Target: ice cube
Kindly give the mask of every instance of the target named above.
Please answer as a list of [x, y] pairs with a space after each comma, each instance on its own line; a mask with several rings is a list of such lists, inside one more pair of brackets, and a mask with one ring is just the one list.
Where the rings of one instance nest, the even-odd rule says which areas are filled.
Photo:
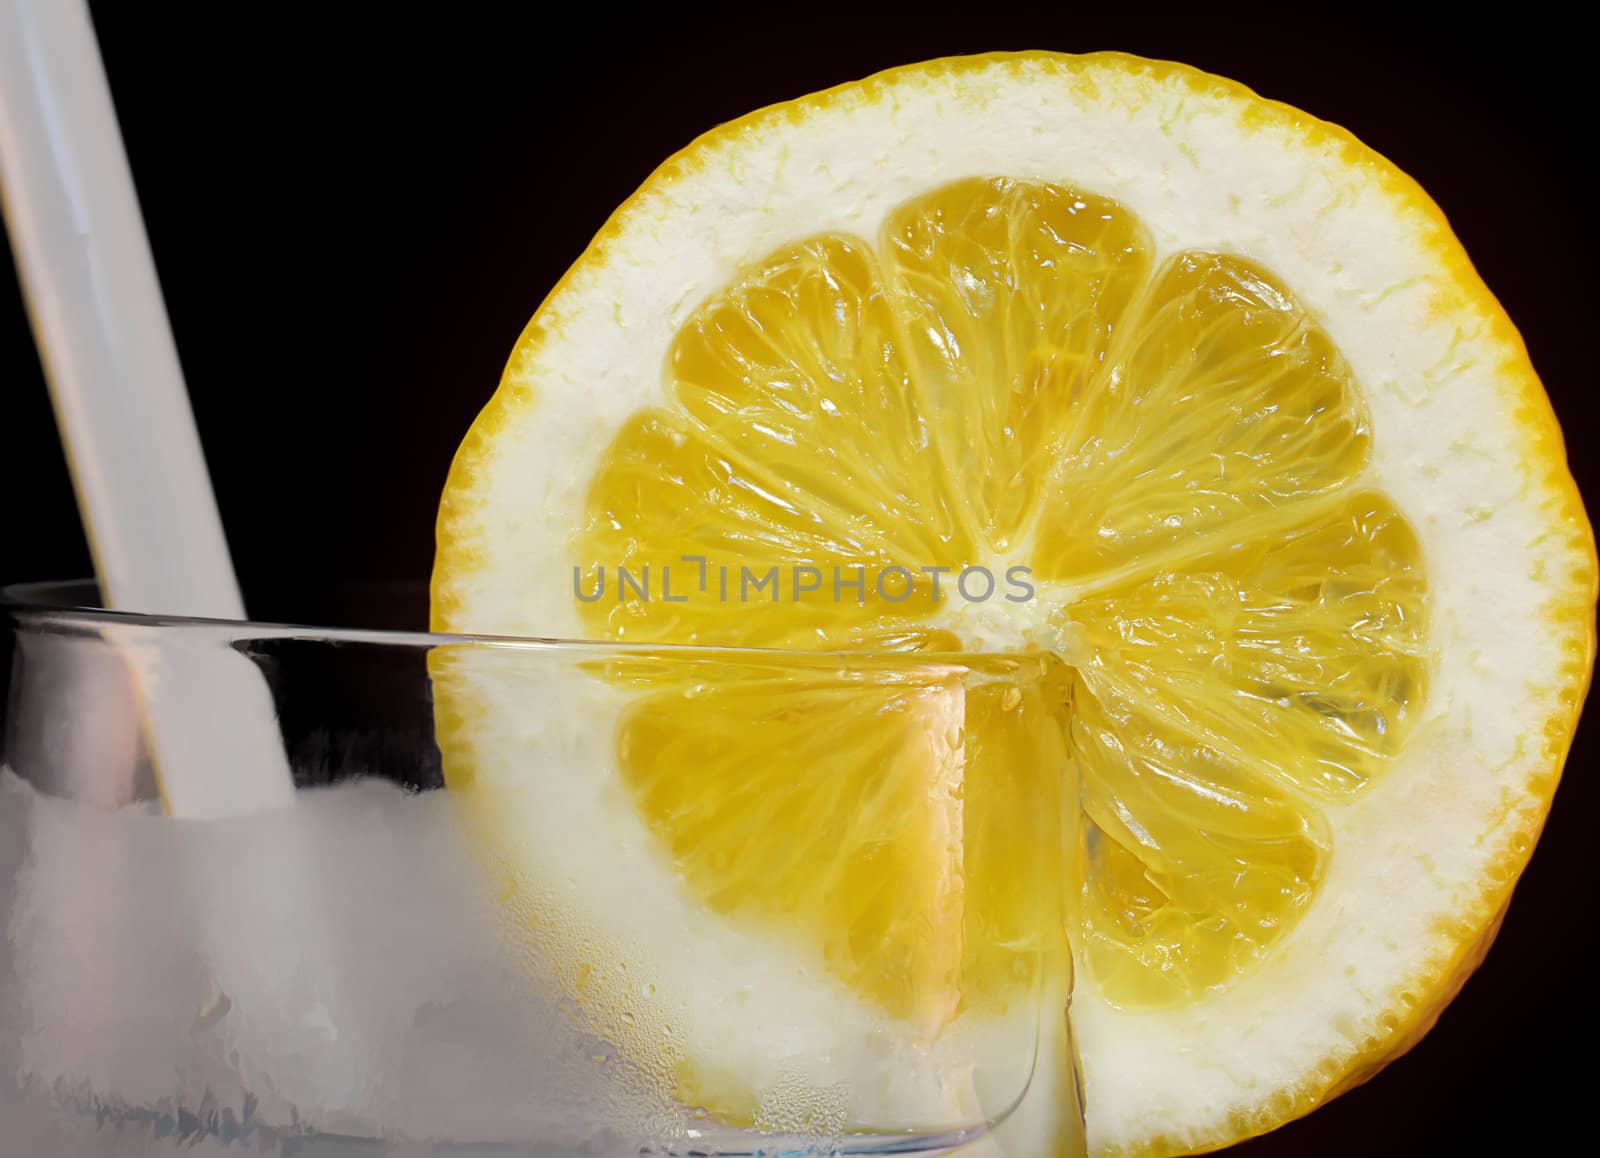
[[0, 775], [0, 1080], [0, 1108], [10, 1099], [6, 1122], [81, 1120], [151, 1141], [190, 1154], [202, 1138], [323, 1134], [478, 1143], [538, 1140], [570, 1153], [609, 1151], [645, 1124], [657, 1138], [680, 1131], [685, 1112], [640, 1083], [558, 992], [524, 931], [507, 929], [483, 865], [474, 857], [446, 792], [410, 794], [378, 778], [303, 791], [292, 808], [237, 818], [177, 822], [140, 807], [113, 810], [42, 795], [7, 771]]

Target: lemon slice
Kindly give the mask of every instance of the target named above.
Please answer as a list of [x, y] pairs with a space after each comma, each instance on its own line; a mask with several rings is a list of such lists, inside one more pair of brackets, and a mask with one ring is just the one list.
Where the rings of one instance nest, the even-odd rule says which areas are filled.
[[[1587, 684], [1594, 649], [1595, 548], [1545, 396], [1516, 334], [1429, 200], [1411, 181], [1341, 130], [1195, 70], [1122, 56], [1025, 53], [919, 64], [767, 110], [711, 132], [662, 166], [611, 220], [538, 311], [456, 459], [440, 508], [433, 617], [437, 629], [704, 644], [1045, 656], [1042, 680], [994, 683], [968, 701], [975, 750], [999, 754], [987, 798], [963, 803], [981, 832], [1026, 832], [1062, 790], [1082, 803], [1084, 859], [1065, 886], [1091, 1147], [1098, 1154], [1164, 1154], [1218, 1147], [1280, 1124], [1363, 1078], [1422, 1034], [1482, 956], [1546, 813]], [[454, 787], [503, 787], [522, 803], [497, 809], [493, 838], [533, 882], [559, 873], [587, 944], [647, 945], [666, 920], [688, 929], [730, 976], [749, 969], [754, 1000], [816, 1008], [818, 1025], [848, 1026], [864, 1011], [909, 1023], [952, 1017], [951, 971], [966, 1009], [1004, 1011], [1019, 982], [998, 931], [1025, 921], [1038, 888], [1020, 856], [973, 885], [986, 937], [909, 930], [896, 904], [938, 914], [940, 808], [928, 807], [928, 757], [870, 802], [849, 796], [890, 735], [870, 689], [613, 682], [559, 703], [599, 783], [520, 784], [514, 753], [535, 708], [489, 681], [441, 681], [447, 773]], [[702, 1007], [668, 1083], [711, 1086], [730, 1107], [759, 1066], [764, 1043], [741, 1039], [735, 1013]], [[625, 828], [627, 855], [595, 858], [582, 833]], [[806, 978], [771, 969], [759, 946], [814, 962]], [[796, 851], [794, 835], [826, 819], [833, 839]], [[666, 946], [652, 967], [683, 976]]]

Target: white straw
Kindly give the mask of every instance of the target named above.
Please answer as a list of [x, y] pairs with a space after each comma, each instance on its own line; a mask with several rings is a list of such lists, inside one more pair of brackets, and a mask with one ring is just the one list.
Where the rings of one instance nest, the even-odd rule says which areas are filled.
[[[92, 26], [84, 0], [0, 0], [0, 185], [10, 235], [104, 597], [110, 607], [146, 612], [243, 620], [244, 611], [215, 503]], [[293, 788], [268, 690], [255, 666], [212, 639], [191, 657], [140, 644], [140, 629], [116, 629], [107, 636], [126, 647], [146, 700], [146, 730], [166, 807], [175, 816], [215, 816], [283, 805], [293, 800]]]

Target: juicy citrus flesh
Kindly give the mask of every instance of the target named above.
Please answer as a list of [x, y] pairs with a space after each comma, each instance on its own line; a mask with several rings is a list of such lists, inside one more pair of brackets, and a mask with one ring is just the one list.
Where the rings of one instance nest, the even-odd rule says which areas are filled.
[[[620, 738], [621, 762], [634, 799], [664, 839], [678, 872], [710, 909], [758, 924], [772, 937], [794, 944], [799, 960], [820, 956], [830, 970], [887, 1013], [933, 1037], [959, 1017], [976, 1012], [1004, 1015], [1018, 995], [1032, 996], [1061, 920], [1060, 885], [1040, 870], [1071, 862], [1060, 794], [1072, 782], [1063, 725], [1068, 687], [1055, 660], [1038, 657], [1000, 657], [1005, 665], [980, 674], [961, 664], [945, 679], [816, 679], [780, 669], [763, 681], [663, 681], [626, 712]], [[1058, 923], [1054, 936], [1043, 923], [1049, 912]]]
[[[627, 711], [617, 750], [624, 783], [689, 889], [713, 910], [811, 947], [834, 974], [891, 1016], [934, 1026], [968, 1008], [1001, 1008], [1030, 978], [1028, 876], [1042, 855], [1076, 874], [1068, 842], [1038, 827], [1060, 785], [1080, 777], [1087, 868], [1066, 886], [1072, 936], [1099, 992], [1124, 1007], [1159, 1007], [1227, 986], [1259, 963], [1311, 903], [1331, 849], [1322, 810], [1355, 798], [1399, 752], [1426, 696], [1428, 584], [1418, 539], [1394, 505], [1365, 478], [1372, 442], [1360, 388], [1332, 342], [1272, 272], [1223, 253], [1187, 250], [1158, 262], [1143, 224], [1117, 203], [1063, 185], [998, 176], [948, 183], [901, 206], [874, 239], [827, 233], [786, 246], [746, 269], [681, 327], [666, 360], [669, 405], [633, 415], [604, 454], [573, 549], [591, 568], [580, 618], [592, 635], [636, 642], [953, 652], [995, 649], [1050, 657], [1046, 679], [995, 682], [968, 697], [962, 775], [943, 776], [926, 704], [800, 686], [759, 692], [654, 683]], [[999, 576], [1025, 566], [1033, 599], [966, 601], [950, 585], [969, 565]], [[698, 579], [700, 599], [620, 598], [619, 571]], [[990, 839], [979, 880], [953, 879], [949, 843]], [[816, 589], [799, 590], [796, 568], [815, 569]], [[777, 586], [748, 586], [776, 568]]]

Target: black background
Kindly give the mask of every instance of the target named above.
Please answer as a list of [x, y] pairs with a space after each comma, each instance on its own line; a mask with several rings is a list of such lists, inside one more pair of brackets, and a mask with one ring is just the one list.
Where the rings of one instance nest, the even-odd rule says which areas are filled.
[[[1486, 280], [1521, 329], [1565, 428], [1579, 485], [1597, 507], [1593, 205], [1583, 178], [1588, 129], [1573, 137], [1569, 111], [1592, 112], [1585, 62], [1561, 44], [1522, 44], [1512, 35], [1422, 53], [1368, 37], [1301, 34], [1274, 40], [1152, 40], [1117, 31], [1086, 31], [1077, 9], [1027, 31], [933, 31], [867, 39], [840, 26], [722, 29], [634, 30], [618, 12], [585, 39], [565, 29], [558, 41], [540, 22], [395, 21], [336, 27], [322, 20], [221, 26], [206, 18], [96, 5], [97, 26], [196, 413], [246, 596], [258, 608], [284, 591], [334, 580], [426, 576], [437, 495], [456, 442], [495, 385], [506, 353], [545, 293], [611, 211], [661, 160], [707, 128], [760, 106], [916, 59], [997, 48], [1118, 49], [1200, 65], [1347, 127], [1418, 179], [1443, 207]], [[1595, 721], [1582, 728], [1551, 820], [1491, 955], [1427, 1040], [1372, 1081], [1304, 1121], [1230, 1151], [1245, 1156], [1566, 1152], [1564, 1137], [1584, 1137], [1593, 1101], [1594, 903]], [[0, 276], [0, 582], [85, 575], [91, 569], [15, 279]]]

